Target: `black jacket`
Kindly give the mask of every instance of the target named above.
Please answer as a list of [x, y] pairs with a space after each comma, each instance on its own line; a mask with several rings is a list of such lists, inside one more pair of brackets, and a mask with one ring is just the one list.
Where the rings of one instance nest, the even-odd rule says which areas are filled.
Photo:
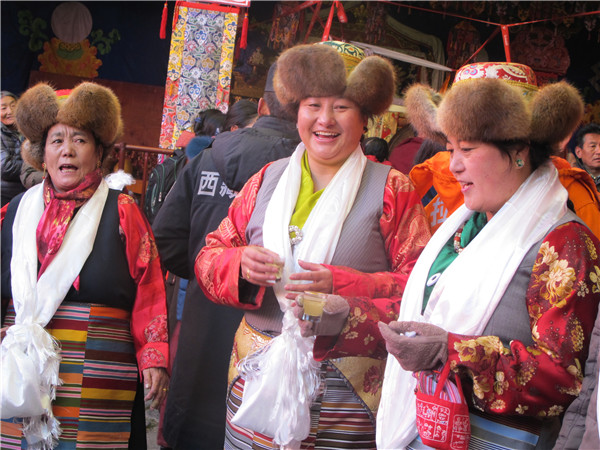
[[300, 141], [295, 124], [275, 117], [263, 116], [251, 127], [217, 135], [212, 145], [190, 161], [179, 176], [154, 221], [153, 228], [161, 259], [166, 269], [179, 276], [190, 280], [187, 289], [177, 353], [173, 368], [162, 433], [170, 446], [177, 449], [222, 448], [225, 430], [227, 375], [234, 334], [243, 315], [243, 311], [212, 303], [205, 297], [194, 276], [194, 260], [205, 243], [206, 235], [217, 228], [227, 214], [230, 203], [249, 178], [269, 162], [290, 156]]
[[23, 162], [20, 149], [21, 149], [22, 135], [16, 130], [0, 122], [1, 132], [0, 130], [1, 145], [0, 149], [1, 153], [1, 182], [0, 186], [2, 201], [2, 206], [12, 198], [18, 194], [25, 191], [25, 187], [21, 184], [20, 177], [21, 169]]

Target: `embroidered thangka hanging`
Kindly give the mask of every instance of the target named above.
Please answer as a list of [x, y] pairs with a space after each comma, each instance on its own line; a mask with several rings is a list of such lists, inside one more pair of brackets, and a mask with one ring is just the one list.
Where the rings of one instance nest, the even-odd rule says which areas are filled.
[[239, 14], [239, 8], [184, 2], [178, 2], [175, 12], [176, 22], [173, 26], [164, 101], [160, 140], [160, 148], [173, 148], [181, 133], [186, 130], [193, 131], [193, 122], [198, 113], [208, 108], [217, 108], [226, 113], [228, 108], [235, 41]]

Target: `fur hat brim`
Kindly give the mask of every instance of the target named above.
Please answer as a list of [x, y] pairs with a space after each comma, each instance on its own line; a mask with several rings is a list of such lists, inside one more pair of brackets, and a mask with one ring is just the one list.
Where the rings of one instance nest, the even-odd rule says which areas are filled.
[[515, 140], [527, 140], [530, 134], [531, 126], [531, 117], [525, 99], [518, 89], [499, 79], [490, 78], [478, 79], [474, 78], [455, 84], [446, 94], [440, 104], [437, 114], [437, 118], [441, 131], [447, 136], [452, 136], [460, 140], [489, 142]]
[[44, 156], [45, 138], [48, 131], [54, 124], [61, 123], [76, 128], [92, 132], [104, 149], [111, 147], [121, 135], [123, 128], [120, 103], [117, 97], [109, 88], [90, 82], [84, 82], [74, 88], [68, 98], [61, 105], [54, 89], [48, 83], [40, 83], [27, 90], [21, 97], [17, 105], [15, 117], [18, 128], [27, 140], [22, 147], [23, 159], [38, 170], [42, 170]]
[[516, 87], [500, 79], [488, 78], [477, 78], [465, 80], [455, 84], [443, 97], [426, 85], [416, 84], [408, 89], [405, 95], [405, 104], [409, 121], [420, 136], [443, 143], [447, 140], [447, 136], [452, 136], [462, 140], [471, 140], [489, 142], [496, 141], [519, 140], [536, 142], [554, 147], [569, 136], [581, 121], [584, 113], [584, 103], [578, 90], [565, 81], [546, 85], [533, 95], [531, 101]]
[[298, 103], [302, 100], [309, 97], [321, 97], [342, 95], [346, 87], [346, 70], [343, 60], [334, 48], [322, 45], [307, 45], [293, 47], [285, 51], [279, 56], [273, 81], [274, 89], [279, 101], [284, 105], [292, 103]]
[[347, 77], [345, 61], [335, 48], [325, 45], [300, 45], [284, 51], [277, 60], [277, 68], [273, 82], [276, 94], [280, 102], [284, 105], [297, 104], [302, 100], [309, 97], [319, 97], [342, 96], [355, 102], [367, 116], [380, 114], [386, 111], [392, 103], [395, 91], [395, 74], [392, 64], [388, 61], [378, 56], [370, 56], [360, 61]]

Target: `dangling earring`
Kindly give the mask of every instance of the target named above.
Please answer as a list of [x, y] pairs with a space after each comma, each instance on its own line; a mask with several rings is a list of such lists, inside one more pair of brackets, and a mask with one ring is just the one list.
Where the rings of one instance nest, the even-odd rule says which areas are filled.
[[43, 164], [42, 162], [43, 174], [43, 179], [47, 178], [46, 177], [46, 171], [47, 167], [45, 161]]
[[99, 169], [101, 166], [101, 162], [99, 159], [97, 162], [97, 168]]
[[524, 165], [525, 164], [523, 160], [519, 158], [520, 159], [516, 159], [515, 164], [517, 168], [522, 168]]

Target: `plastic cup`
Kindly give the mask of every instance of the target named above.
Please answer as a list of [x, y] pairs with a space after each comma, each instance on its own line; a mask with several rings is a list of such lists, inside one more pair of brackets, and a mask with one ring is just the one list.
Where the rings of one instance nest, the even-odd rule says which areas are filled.
[[307, 291], [299, 295], [299, 300], [302, 304], [304, 313], [303, 312], [302, 320], [310, 321], [315, 323], [320, 321], [323, 313], [323, 309], [328, 297], [325, 294], [317, 292]]
[[282, 277], [283, 273], [284, 263], [282, 262], [280, 263], [268, 263], [265, 265], [277, 267], [278, 271], [276, 275], [276, 281], [280, 281]]

